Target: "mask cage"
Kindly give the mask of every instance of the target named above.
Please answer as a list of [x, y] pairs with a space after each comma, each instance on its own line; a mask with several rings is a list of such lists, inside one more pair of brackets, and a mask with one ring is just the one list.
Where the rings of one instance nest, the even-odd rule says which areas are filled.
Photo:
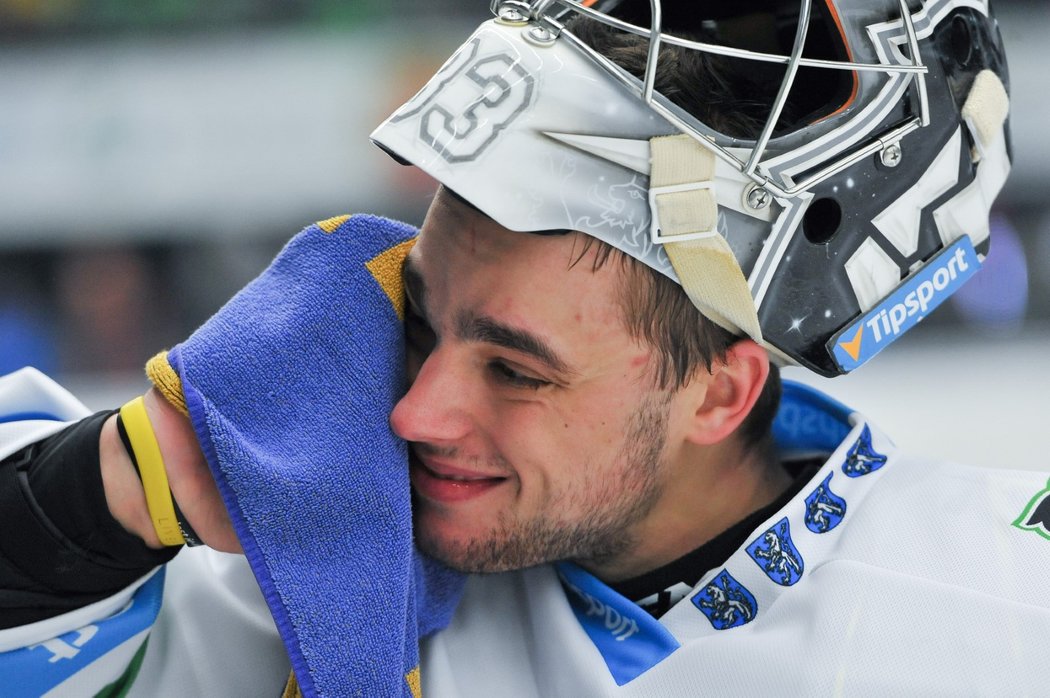
[[[775, 43], [741, 30], [735, 33], [745, 41], [725, 43], [689, 39], [670, 33], [683, 25], [677, 16], [665, 16], [661, 0], [492, 0], [491, 11], [505, 22], [532, 22], [543, 39], [565, 38], [632, 91], [656, 113], [715, 152], [717, 156], [776, 197], [795, 198], [865, 158], [894, 147], [906, 136], [930, 123], [925, 77], [928, 71], [919, 51], [918, 38], [906, 0], [899, 0], [900, 14], [908, 40], [901, 53], [907, 63], [893, 65], [853, 62], [832, 1], [826, 0], [815, 14], [812, 0], [799, 0], [797, 13], [784, 11], [793, 3], [775, 2], [757, 3], [774, 21], [775, 34], [781, 35], [793, 21], [795, 31], [788, 50], [759, 50], [756, 45]], [[799, 77], [803, 72], [828, 71], [848, 71], [851, 94], [856, 88], [856, 73], [862, 71], [908, 74], [913, 82], [909, 91], [913, 116], [862, 143], [795, 181], [770, 177], [764, 164], [775, 155], [783, 155], [783, 151], [773, 152], [769, 146], [774, 137], [829, 117], [846, 107], [852, 97], [822, 100], [819, 91], [797, 101], [812, 107], [799, 124], [781, 125], [782, 117], [792, 93], [804, 92]], [[719, 56], [781, 66], [784, 74], [757, 138], [743, 142], [721, 132], [722, 139], [712, 139], [712, 130], [654, 90], [662, 45], [671, 45]], [[647, 38], [649, 44], [645, 75], [640, 81], [567, 30], [565, 24], [575, 14], [595, 20], [621, 31]], [[754, 17], [723, 9], [711, 12], [707, 22], [718, 22], [731, 28], [736, 23], [753, 23]], [[829, 40], [827, 32], [813, 32], [819, 47], [807, 49], [812, 28], [827, 25], [833, 21], [840, 42]], [[730, 152], [728, 144], [751, 151], [746, 160]], [[646, 19], [645, 5], [648, 9], [649, 27], [636, 23]], [[690, 3], [690, 14], [696, 15], [695, 4]], [[844, 85], [842, 80], [832, 80], [831, 85]]]

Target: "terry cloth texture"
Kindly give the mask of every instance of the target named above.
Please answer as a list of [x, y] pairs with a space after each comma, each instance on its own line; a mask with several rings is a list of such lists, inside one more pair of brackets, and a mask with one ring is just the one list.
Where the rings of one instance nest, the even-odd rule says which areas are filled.
[[193, 426], [286, 647], [302, 693], [307, 696], [412, 696], [416, 684], [419, 638], [447, 626], [462, 589], [461, 577], [414, 551], [406, 447], [390, 430], [387, 417], [404, 388], [401, 265], [417, 232], [409, 226], [376, 217], [355, 216], [328, 220], [306, 228], [287, 245], [271, 266], [183, 343], [171, 350], [167, 359], [179, 377]]

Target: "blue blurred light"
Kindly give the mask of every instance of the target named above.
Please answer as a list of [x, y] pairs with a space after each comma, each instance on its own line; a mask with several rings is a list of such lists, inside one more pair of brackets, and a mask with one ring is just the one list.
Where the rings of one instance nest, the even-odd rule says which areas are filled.
[[991, 243], [988, 255], [981, 270], [950, 299], [962, 318], [968, 323], [982, 330], [998, 332], [1019, 330], [1024, 323], [1028, 302], [1028, 262], [1024, 247], [1016, 230], [1006, 217], [996, 213], [991, 220]]
[[57, 353], [47, 330], [41, 321], [17, 307], [0, 305], [0, 363], [0, 376], [29, 365], [49, 374], [54, 374], [58, 367]]

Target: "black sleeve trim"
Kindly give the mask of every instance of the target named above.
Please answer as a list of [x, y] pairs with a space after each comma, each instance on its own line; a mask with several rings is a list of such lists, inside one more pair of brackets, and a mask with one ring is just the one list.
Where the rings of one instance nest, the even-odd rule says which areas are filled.
[[99, 436], [103, 424], [114, 412], [108, 411], [93, 415], [0, 461], [0, 557], [4, 564], [0, 564], [0, 628], [42, 619], [109, 596], [173, 557], [180, 548], [154, 549], [127, 531], [110, 515], [103, 488], [99, 463]]

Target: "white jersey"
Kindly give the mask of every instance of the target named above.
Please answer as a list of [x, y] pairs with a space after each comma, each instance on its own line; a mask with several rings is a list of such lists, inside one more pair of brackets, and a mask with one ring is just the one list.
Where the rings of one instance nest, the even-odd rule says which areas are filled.
[[[1050, 482], [1035, 473], [977, 469], [913, 459], [897, 451], [888, 438], [858, 415], [806, 389], [788, 385], [775, 433], [782, 447], [832, 452], [818, 473], [787, 505], [760, 525], [727, 561], [710, 572], [658, 621], [577, 567], [563, 563], [505, 574], [472, 577], [450, 627], [423, 643], [423, 694], [431, 697], [503, 696], [890, 695], [1044, 695], [1050, 678], [1050, 660], [1043, 651], [1050, 627]], [[54, 695], [91, 695], [123, 676], [135, 675], [131, 696], [279, 696], [289, 669], [276, 630], [242, 557], [191, 549], [158, 572], [109, 600], [30, 626], [0, 632], [0, 671], [5, 695], [40, 695], [45, 690], [22, 690], [31, 679]], [[74, 419], [85, 411], [39, 375], [23, 376], [17, 385], [0, 377], [0, 414]], [[0, 457], [60, 427], [28, 418], [0, 426]]]
[[[1046, 696], [1050, 680], [1050, 659], [1045, 650], [1050, 630], [1050, 540], [1021, 526], [1032, 518], [1047, 484], [1045, 476], [930, 463], [901, 455], [873, 428], [859, 422], [809, 485], [758, 528], [724, 565], [710, 571], [684, 599], [657, 621], [580, 569], [560, 565], [471, 579], [451, 627], [423, 644], [424, 696], [589, 696], [656, 697], [713, 695], [784, 696], [850, 695], [909, 696], [928, 695]], [[870, 453], [886, 460], [855, 479], [843, 473], [852, 466], [849, 452], [870, 433]]]

